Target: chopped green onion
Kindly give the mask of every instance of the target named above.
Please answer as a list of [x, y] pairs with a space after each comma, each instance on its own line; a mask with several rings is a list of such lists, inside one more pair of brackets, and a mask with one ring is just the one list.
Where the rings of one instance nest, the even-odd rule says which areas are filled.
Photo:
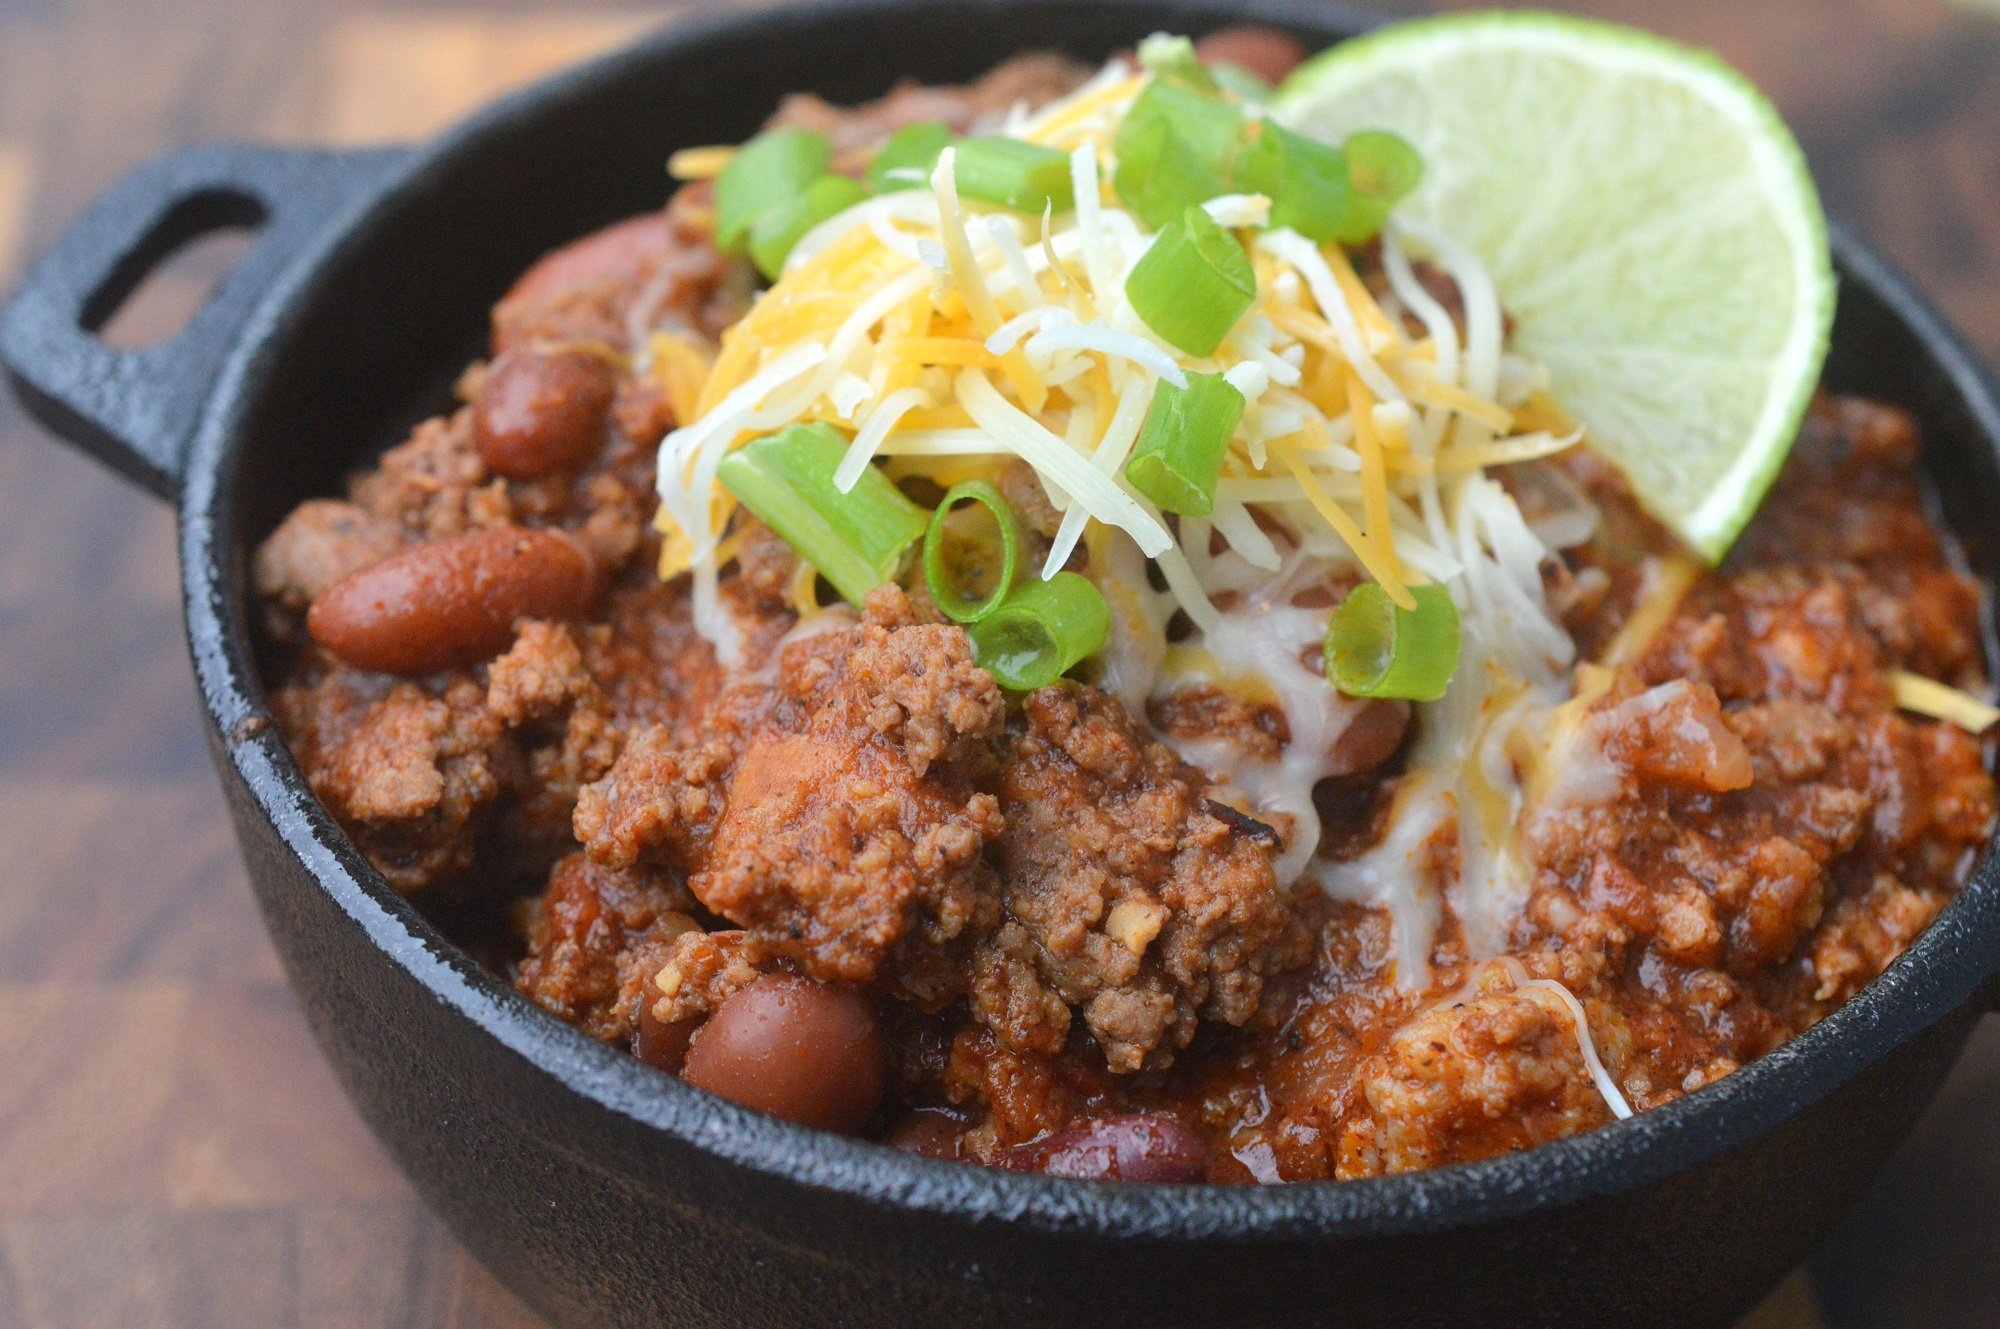
[[1030, 691], [1046, 685], [1104, 646], [1110, 631], [1110, 610], [1101, 592], [1088, 579], [1065, 570], [1046, 581], [1032, 579], [1015, 590], [999, 608], [968, 629], [978, 663], [990, 671], [1003, 687], [1016, 691]]
[[1120, 131], [1114, 185], [1120, 201], [1149, 228], [1159, 229], [1167, 225], [1187, 207], [1228, 192], [1224, 184], [1181, 135], [1165, 119], [1154, 119], [1130, 132]]
[[1239, 241], [1198, 207], [1188, 207], [1177, 221], [1161, 229], [1151, 247], [1132, 269], [1125, 288], [1133, 309], [1157, 335], [1193, 357], [1209, 356], [1256, 299], [1256, 280], [1251, 262]]
[[1421, 183], [1424, 162], [1415, 149], [1397, 134], [1373, 129], [1351, 135], [1343, 146], [1352, 191], [1346, 213], [1334, 238], [1345, 244], [1361, 244], [1379, 232], [1391, 209]]
[[1259, 136], [1244, 155], [1239, 172], [1239, 187], [1245, 192], [1261, 193], [1273, 199], [1270, 225], [1274, 228], [1288, 227], [1321, 244], [1338, 237], [1351, 209], [1354, 195], [1348, 162], [1342, 150], [1284, 129], [1273, 121], [1264, 120]]
[[781, 273], [785, 260], [800, 239], [814, 227], [868, 197], [866, 190], [851, 178], [827, 174], [814, 182], [803, 192], [766, 211], [752, 226], [749, 237], [749, 251], [757, 267], [769, 279], [775, 281]]
[[743, 144], [716, 180], [716, 245], [728, 253], [741, 253], [750, 228], [769, 210], [794, 198], [829, 171], [830, 144], [826, 134], [797, 129], [772, 131]]
[[1188, 373], [1188, 385], [1184, 390], [1164, 381], [1157, 386], [1125, 473], [1132, 486], [1164, 510], [1182, 515], [1205, 516], [1212, 512], [1215, 488], [1230, 440], [1247, 404], [1242, 393], [1219, 374]]
[[1163, 78], [1171, 79], [1196, 90], [1212, 94], [1218, 90], [1218, 84], [1210, 70], [1200, 59], [1191, 38], [1157, 33], [1142, 40], [1136, 50], [1141, 67]]
[[1349, 696], [1434, 701], [1443, 696], [1458, 665], [1460, 649], [1460, 619], [1446, 588], [1433, 584], [1409, 587], [1417, 605], [1411, 611], [1396, 607], [1378, 582], [1363, 582], [1336, 607], [1328, 626], [1325, 649], [1327, 674], [1338, 690]]
[[1249, 104], [1260, 104], [1267, 101], [1274, 91], [1273, 87], [1260, 76], [1241, 66], [1228, 62], [1217, 62], [1206, 67], [1216, 84], [1226, 93], [1232, 94]]
[[930, 120], [908, 123], [893, 133], [867, 168], [868, 183], [874, 192], [880, 194], [923, 186], [934, 168], [938, 157], [952, 139], [951, 129], [941, 121]]
[[[965, 624], [977, 623], [989, 616], [1006, 601], [1013, 587], [1020, 555], [1020, 538], [1013, 508], [995, 486], [984, 480], [967, 480], [947, 491], [931, 518], [925, 534], [922, 555], [925, 579], [933, 602], [951, 620]], [[947, 549], [948, 527], [955, 507], [968, 500], [989, 510], [998, 528], [999, 569], [991, 569], [992, 542], [955, 539]], [[992, 588], [985, 598], [975, 601], [960, 591], [959, 586], [980, 581], [979, 573], [990, 574]]]
[[1058, 150], [1019, 139], [996, 136], [963, 140], [956, 145], [954, 172], [959, 195], [997, 204], [1018, 211], [1039, 214], [1051, 205], [1058, 212], [1067, 212], [1075, 206], [1069, 156]]
[[1113, 141], [1117, 164], [1113, 182], [1121, 202], [1153, 230], [1163, 227], [1188, 206], [1227, 192], [1241, 142], [1242, 116], [1238, 106], [1162, 77], [1149, 82], [1123, 119]]
[[830, 425], [794, 424], [776, 434], [759, 438], [722, 459], [716, 477], [728, 490], [829, 581], [843, 597], [858, 608], [868, 592], [895, 579], [909, 547], [923, 535], [927, 516], [877, 468], [868, 467], [849, 493], [840, 493], [832, 477], [845, 453], [847, 442]]

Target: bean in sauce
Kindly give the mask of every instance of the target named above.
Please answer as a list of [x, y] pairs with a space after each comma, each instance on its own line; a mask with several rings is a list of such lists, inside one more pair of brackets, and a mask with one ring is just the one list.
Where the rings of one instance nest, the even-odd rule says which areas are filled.
[[470, 665], [493, 657], [510, 645], [517, 618], [570, 619], [585, 613], [601, 594], [605, 578], [600, 561], [587, 547], [562, 531], [507, 527], [463, 534], [412, 547], [342, 579], [318, 597], [308, 610], [307, 629], [315, 642], [354, 667], [411, 677]]
[[687, 1050], [682, 1079], [731, 1101], [806, 1125], [851, 1135], [867, 1127], [884, 1097], [887, 1075], [884, 1045], [872, 1006], [854, 991], [797, 978], [766, 975], [728, 998], [695, 1034]]
[[1036, 1141], [1000, 1151], [993, 1160], [994, 1166], [1007, 1170], [1083, 1179], [1146, 1182], [1197, 1182], [1206, 1175], [1206, 1153], [1199, 1139], [1183, 1125], [1169, 1117], [1146, 1114], [1123, 1114], [1081, 1122]]
[[490, 368], [473, 402], [473, 433], [481, 459], [490, 470], [512, 479], [531, 479], [554, 471], [579, 467], [597, 452], [603, 440], [606, 417], [615, 396], [615, 370], [603, 357], [573, 349], [551, 353], [524, 351], [506, 353]]
[[1296, 39], [1278, 30], [1262, 26], [1246, 25], [1223, 28], [1200, 39], [1196, 44], [1197, 55], [1203, 62], [1211, 64], [1226, 63], [1239, 67], [1274, 85], [1279, 82], [1307, 57], [1307, 51]]

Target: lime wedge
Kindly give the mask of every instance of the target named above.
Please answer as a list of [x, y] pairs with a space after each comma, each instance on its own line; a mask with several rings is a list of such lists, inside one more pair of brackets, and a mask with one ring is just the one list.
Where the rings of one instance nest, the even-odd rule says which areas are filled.
[[1388, 128], [1408, 138], [1425, 157], [1425, 181], [1400, 210], [1451, 234], [1485, 261], [1514, 324], [1513, 348], [1547, 366], [1555, 398], [1587, 428], [1590, 443], [1621, 468], [1646, 506], [1709, 560], [1719, 560], [1753, 514], [1792, 441], [1824, 360], [1836, 294], [1822, 212], [1801, 151], [1774, 108], [1745, 78], [1713, 56], [1627, 27], [1546, 14], [1487, 12], [1408, 22], [1340, 45], [1299, 67], [1279, 91], [1272, 110], [1288, 126], [1332, 143], [1359, 129]]

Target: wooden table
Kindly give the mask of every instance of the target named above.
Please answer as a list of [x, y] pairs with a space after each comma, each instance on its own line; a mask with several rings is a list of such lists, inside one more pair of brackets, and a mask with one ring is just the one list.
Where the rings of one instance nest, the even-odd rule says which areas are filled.
[[[422, 1207], [355, 1118], [317, 1057], [258, 923], [208, 764], [180, 632], [170, 514], [43, 436], [0, 399], [0, 1327], [532, 1326], [540, 1322], [467, 1257]], [[496, 92], [673, 16], [557, 0], [390, 6], [357, 0], [0, 0], [0, 287], [98, 192], [151, 153], [217, 136], [348, 143], [422, 136]], [[1715, 45], [1774, 94], [1801, 133], [1830, 203], [1914, 274], [1990, 358], [2000, 355], [2000, 16], [1923, 0], [1606, 0], [1581, 7]], [[2000, 1319], [2000, 1026], [1988, 1028], [1896, 1168], [1828, 1250], [1752, 1319], [1759, 1326], [1970, 1326]], [[119, 321], [120, 336], [143, 341], [193, 306], [227, 254], [210, 246], [161, 277]]]

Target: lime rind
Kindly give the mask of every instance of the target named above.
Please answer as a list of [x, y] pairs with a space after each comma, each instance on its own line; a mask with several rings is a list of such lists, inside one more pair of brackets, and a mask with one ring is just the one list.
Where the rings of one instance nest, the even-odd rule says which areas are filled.
[[1390, 27], [1332, 48], [1293, 72], [1272, 107], [1291, 126], [1334, 141], [1359, 128], [1390, 128], [1410, 138], [1427, 160], [1426, 181], [1402, 208], [1451, 232], [1485, 261], [1516, 324], [1515, 348], [1549, 367], [1558, 399], [1588, 426], [1593, 444], [1624, 469], [1644, 503], [1707, 559], [1718, 560], [1747, 523], [1777, 473], [1812, 396], [1830, 336], [1835, 294], [1824, 219], [1801, 149], [1775, 109], [1746, 78], [1714, 55], [1635, 29], [1572, 16], [1517, 11], [1440, 16]]

